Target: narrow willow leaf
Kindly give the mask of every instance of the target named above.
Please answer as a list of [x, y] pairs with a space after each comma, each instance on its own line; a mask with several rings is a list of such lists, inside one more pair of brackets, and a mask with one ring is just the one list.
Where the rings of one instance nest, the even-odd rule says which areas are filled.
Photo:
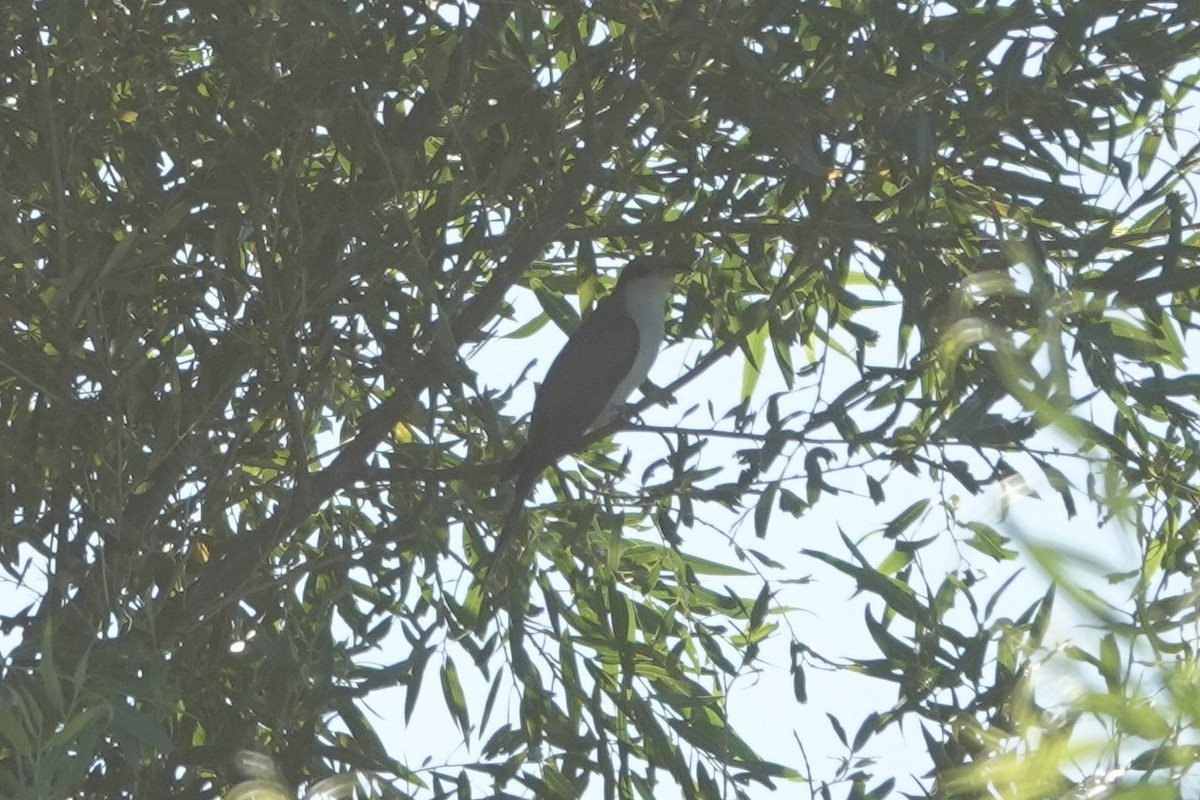
[[466, 739], [470, 733], [470, 725], [469, 712], [466, 702], [465, 695], [458, 677], [457, 669], [452, 659], [448, 656], [441, 670], [441, 678], [444, 700], [451, 715]]
[[768, 326], [764, 324], [750, 333], [746, 338], [742, 350], [746, 357], [743, 370], [740, 400], [744, 402], [750, 399], [760, 378], [768, 335]]
[[771, 513], [775, 504], [775, 500], [779, 487], [779, 481], [771, 481], [761, 493], [755, 506], [754, 519], [755, 536], [760, 539], [765, 538]]
[[913, 503], [896, 517], [888, 523], [884, 530], [884, 538], [893, 539], [900, 535], [919, 519], [928, 507], [930, 501], [926, 498]]

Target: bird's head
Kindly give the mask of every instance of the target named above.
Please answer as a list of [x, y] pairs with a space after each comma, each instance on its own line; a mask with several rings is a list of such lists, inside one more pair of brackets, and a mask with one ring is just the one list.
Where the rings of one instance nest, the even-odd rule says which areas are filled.
[[632, 286], [636, 291], [651, 290], [655, 288], [665, 292], [673, 283], [675, 276], [690, 269], [692, 262], [684, 258], [673, 256], [643, 255], [635, 258], [628, 263], [622, 271], [618, 280], [617, 289], [628, 292]]

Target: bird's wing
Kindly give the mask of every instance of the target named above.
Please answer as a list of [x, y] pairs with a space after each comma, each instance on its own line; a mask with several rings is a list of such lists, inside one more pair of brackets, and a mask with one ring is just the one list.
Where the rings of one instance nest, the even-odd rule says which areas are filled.
[[640, 345], [637, 324], [618, 306], [610, 304], [610, 309], [598, 308], [585, 319], [553, 362], [537, 394], [525, 450], [528, 461], [539, 472], [560, 456], [576, 448], [584, 434], [609, 406], [615, 390], [634, 363]]

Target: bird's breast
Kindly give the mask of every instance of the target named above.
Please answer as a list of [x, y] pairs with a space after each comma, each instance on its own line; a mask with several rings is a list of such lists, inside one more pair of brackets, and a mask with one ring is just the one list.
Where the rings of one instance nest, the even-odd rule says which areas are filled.
[[626, 310], [636, 327], [638, 335], [638, 349], [630, 370], [615, 390], [608, 404], [607, 416], [625, 401], [645, 380], [662, 344], [665, 332], [664, 309], [666, 294], [652, 291], [629, 296], [626, 300]]

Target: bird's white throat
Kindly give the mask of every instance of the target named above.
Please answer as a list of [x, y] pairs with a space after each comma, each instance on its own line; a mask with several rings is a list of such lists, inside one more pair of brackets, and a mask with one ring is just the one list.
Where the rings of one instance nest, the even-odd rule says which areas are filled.
[[627, 312], [638, 328], [638, 352], [627, 375], [616, 388], [607, 404], [606, 410], [593, 426], [606, 422], [631, 393], [644, 382], [661, 346], [665, 331], [665, 305], [673, 286], [672, 276], [668, 274], [657, 274], [645, 277], [628, 287], [623, 298]]

